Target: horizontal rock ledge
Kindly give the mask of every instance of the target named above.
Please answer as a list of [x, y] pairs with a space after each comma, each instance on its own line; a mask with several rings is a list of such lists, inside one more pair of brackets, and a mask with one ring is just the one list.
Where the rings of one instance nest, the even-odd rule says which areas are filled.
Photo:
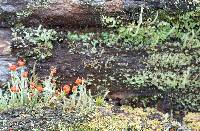
[[[102, 8], [96, 8], [96, 6], [89, 6], [81, 4], [80, 4], [79, 0], [54, 0], [56, 1], [47, 8], [41, 8], [34, 10], [30, 16], [25, 18], [22, 22], [26, 25], [28, 26], [37, 25], [41, 24], [49, 26], [58, 26], [73, 27], [77, 26], [88, 27], [86, 26], [92, 27], [96, 26], [101, 25], [101, 21], [100, 18], [101, 14], [112, 15], [127, 15], [127, 12], [131, 12], [141, 6], [143, 6], [147, 8], [154, 8], [158, 9], [161, 8], [166, 9], [171, 11], [174, 10], [185, 10], [192, 9], [195, 5], [191, 2], [183, 1], [177, 2], [177, 0], [165, 0], [161, 2], [157, 0], [157, 1], [154, 0], [146, 2], [141, 0], [104, 0], [100, 1], [100, 3], [96, 2], [96, 5], [100, 4], [98, 5]], [[29, 0], [21, 0], [20, 2], [17, 0], [3, 0], [5, 1], [0, 3], [0, 27], [6, 27], [10, 26], [13, 22], [15, 18], [12, 18], [16, 12], [21, 11], [25, 8], [28, 1], [31, 1]]]

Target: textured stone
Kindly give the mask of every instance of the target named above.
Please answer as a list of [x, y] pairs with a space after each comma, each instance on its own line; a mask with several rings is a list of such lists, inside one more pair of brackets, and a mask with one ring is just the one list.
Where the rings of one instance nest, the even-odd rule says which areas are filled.
[[9, 63], [13, 63], [16, 62], [16, 59], [10, 55], [11, 52], [10, 51], [11, 35], [11, 31], [8, 29], [0, 29], [0, 86], [4, 83], [9, 79], [9, 74], [8, 67]]
[[16, 61], [17, 60], [13, 57], [9, 55], [0, 55], [0, 86], [4, 83], [8, 81], [9, 77], [9, 73], [8, 68], [9, 63], [15, 63]]
[[[96, 0], [91, 4], [96, 6], [82, 5], [80, 0], [57, 0], [47, 8], [44, 7], [33, 10], [32, 15], [31, 15], [23, 20], [23, 23], [27, 25], [37, 25], [41, 24], [49, 26], [73, 27], [77, 27], [97, 26], [102, 24], [100, 18], [102, 14], [111, 15], [127, 15], [123, 12], [132, 12], [133, 10], [137, 10], [138, 7], [143, 6], [147, 8], [161, 9], [160, 8], [170, 11], [180, 10], [183, 11], [190, 9], [194, 6], [192, 2], [173, 0], [172, 1], [166, 0], [161, 1], [155, 0], [144, 1], [142, 0]], [[19, 1], [15, 0], [9, 0], [0, 3], [0, 26], [7, 26], [13, 22], [14, 22], [14, 14], [18, 11], [22, 11], [26, 6], [29, 0], [23, 0]]]
[[10, 50], [11, 40], [11, 31], [8, 29], [0, 29], [0, 55], [6, 55], [10, 54]]

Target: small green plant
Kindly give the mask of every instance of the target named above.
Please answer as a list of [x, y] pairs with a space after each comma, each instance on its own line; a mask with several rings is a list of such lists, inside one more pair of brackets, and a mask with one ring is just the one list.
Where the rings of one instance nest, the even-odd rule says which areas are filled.
[[[28, 72], [23, 69], [25, 69], [24, 65], [24, 61], [18, 61], [19, 66], [14, 65], [10, 65], [9, 68], [11, 72], [11, 80], [8, 84], [8, 92], [4, 93], [0, 92], [0, 101], [1, 105], [0, 106], [0, 110], [5, 110], [11, 108], [23, 107], [32, 108], [30, 109], [35, 108], [42, 105], [42, 107], [47, 106], [54, 107], [58, 106], [62, 106], [63, 111], [72, 112], [74, 111], [83, 115], [85, 115], [90, 112], [92, 112], [95, 108], [95, 101], [92, 96], [90, 92], [86, 90], [86, 86], [84, 84], [83, 80], [82, 80], [78, 78], [75, 83], [78, 86], [74, 86], [72, 89], [67, 85], [64, 86], [62, 91], [60, 92], [56, 91], [56, 85], [55, 83], [56, 79], [55, 75], [56, 73], [56, 68], [52, 67], [50, 74], [46, 79], [38, 81], [33, 79], [29, 79], [28, 76]], [[69, 93], [71, 92], [72, 94]]]
[[21, 22], [19, 21], [31, 15], [34, 11], [35, 10], [41, 8], [45, 8], [49, 7], [50, 3], [51, 4], [55, 2], [52, 0], [36, 0], [32, 1], [28, 1], [27, 4], [23, 10], [17, 12], [16, 14], [18, 22]]
[[109, 92], [110, 91], [106, 91], [104, 95], [105, 96], [98, 95], [100, 96], [97, 96], [95, 100], [96, 106], [101, 106], [105, 105], [105, 99]]
[[80, 41], [80, 39], [78, 35], [78, 34], [70, 32], [68, 32], [67, 37], [69, 40], [74, 42], [75, 41]]
[[95, 34], [94, 33], [90, 33], [78, 34], [74, 32], [75, 33], [69, 32], [68, 31], [67, 38], [68, 40], [74, 42], [72, 43], [79, 42], [83, 42], [84, 44], [88, 44], [92, 45], [92, 48], [96, 48], [97, 46], [98, 44], [99, 46], [99, 41], [96, 39], [94, 37]]
[[192, 78], [193, 77], [191, 74], [191, 70], [189, 67], [187, 70], [183, 72], [178, 72], [181, 74], [179, 74], [172, 72], [168, 71], [166, 72], [162, 71], [152, 72], [148, 71], [144, 71], [140, 73], [139, 74], [129, 78], [130, 77], [126, 76], [127, 77], [127, 81], [130, 81], [128, 82], [134, 85], [137, 85], [138, 87], [143, 86], [156, 86], [159, 90], [166, 91], [170, 91], [182, 89], [191, 87], [198, 87], [200, 84], [197, 80]]
[[192, 31], [187, 33], [183, 33], [181, 39], [183, 44], [182, 44], [181, 48], [184, 49], [192, 49], [197, 48], [197, 50], [200, 46], [200, 41], [199, 37], [200, 33], [200, 27], [199, 30], [195, 32], [193, 29]]
[[177, 13], [177, 15], [173, 15], [173, 16], [162, 10], [157, 12], [155, 19], [153, 19], [150, 15], [150, 18], [154, 20], [152, 21], [147, 20], [149, 19], [145, 19], [144, 20], [143, 15], [144, 10], [142, 6], [141, 9], [140, 15], [138, 21], [129, 22], [124, 24], [122, 20], [119, 19], [121, 18], [107, 17], [105, 16], [101, 18], [103, 22], [108, 28], [112, 28], [114, 31], [114, 33], [117, 38], [117, 40], [124, 44], [128, 44], [134, 48], [139, 49], [137, 48], [142, 48], [150, 46], [153, 47], [158, 45], [165, 46], [165, 43], [172, 40], [180, 43], [183, 49], [184, 48], [189, 48], [193, 47], [198, 48], [200, 44], [199, 40], [200, 28], [200, 23], [198, 19], [200, 18], [199, 14], [200, 10], [198, 3], [197, 6], [195, 10], [187, 12], [181, 13], [182, 14]]
[[[52, 55], [53, 43], [53, 42], [57, 40], [57, 33], [55, 30], [51, 29], [46, 29], [44, 28], [40, 25], [37, 29], [27, 28], [23, 27], [17, 28], [12, 29], [13, 33], [12, 34], [13, 38], [12, 40], [14, 49], [15, 48], [24, 48], [24, 55], [27, 56], [33, 56], [37, 59], [44, 59]], [[25, 51], [29, 48], [29, 52]]]
[[115, 28], [119, 27], [122, 23], [122, 20], [121, 22], [120, 17], [117, 17], [117, 19], [113, 17], [102, 16], [102, 20], [103, 24], [110, 28]]
[[187, 66], [191, 64], [193, 60], [193, 57], [191, 55], [187, 55], [183, 53], [164, 53], [166, 52], [163, 53], [153, 54], [148, 57], [147, 59], [147, 63], [150, 65], [155, 67], [156, 66], [164, 68], [173, 69], [183, 67], [183, 66]]
[[101, 96], [96, 97], [96, 101], [95, 99], [96, 102], [97, 107], [98, 106], [102, 106], [104, 103], [105, 102], [103, 97]]
[[[45, 79], [42, 83], [38, 83], [38, 82], [34, 80], [30, 80], [28, 77], [29, 74], [28, 73], [25, 69], [24, 65], [19, 65], [18, 67], [15, 65], [10, 65], [11, 75], [11, 80], [12, 81], [8, 82], [7, 86], [9, 90], [6, 93], [2, 94], [4, 93], [0, 92], [1, 101], [0, 99], [1, 106], [0, 110], [4, 110], [9, 108], [24, 107], [28, 107], [33, 108], [42, 102], [43, 102], [44, 107], [45, 105], [49, 105], [49, 102], [54, 95], [55, 93], [55, 84], [51, 82], [55, 79], [51, 74], [48, 79]], [[24, 61], [18, 61], [19, 64], [23, 62]]]
[[69, 98], [65, 97], [62, 98], [64, 103], [63, 106], [63, 110], [66, 111], [76, 111], [76, 112], [81, 114], [84, 115], [88, 114], [90, 112], [94, 111], [95, 107], [95, 103], [90, 91], [88, 92], [86, 91], [86, 87], [83, 85], [79, 85], [77, 91], [74, 91], [72, 95], [69, 96]]
[[118, 38], [115, 33], [111, 32], [102, 32], [100, 38], [99, 38], [101, 43], [102, 43], [107, 46], [109, 46], [109, 47], [114, 45], [118, 42]]
[[187, 68], [187, 70], [180, 72], [180, 71], [176, 73], [175, 72], [158, 70], [154, 72], [146, 70], [147, 71], [139, 72], [138, 74], [131, 76], [129, 75], [125, 75], [126, 78], [125, 83], [131, 84], [133, 86], [139, 88], [144, 88], [151, 87], [155, 90], [156, 89], [160, 91], [161, 96], [159, 97], [163, 98], [167, 96], [172, 99], [173, 99], [173, 102], [182, 106], [186, 109], [189, 110], [196, 110], [198, 111], [200, 106], [198, 102], [200, 97], [199, 98], [198, 89], [200, 85], [198, 74], [193, 74], [191, 68]]
[[163, 44], [173, 33], [176, 29], [176, 28], [170, 25], [170, 23], [162, 21], [160, 23], [159, 21], [155, 19], [153, 22], [149, 22], [143, 21], [143, 7], [141, 7], [141, 10], [138, 22], [132, 22], [127, 24], [123, 24], [122, 21], [116, 19], [112, 17], [103, 17], [102, 21], [103, 21], [105, 25], [106, 25], [110, 28], [116, 28], [115, 34], [116, 34], [118, 40], [124, 42], [124, 43], [132, 45], [134, 48], [148, 46], [154, 46], [159, 44]]

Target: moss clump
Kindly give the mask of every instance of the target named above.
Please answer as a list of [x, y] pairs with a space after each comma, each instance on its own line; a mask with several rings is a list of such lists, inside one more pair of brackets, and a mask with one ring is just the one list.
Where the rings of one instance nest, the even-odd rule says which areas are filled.
[[[117, 113], [114, 112], [114, 107], [109, 107], [109, 106], [102, 109], [101, 107], [101, 110], [97, 111], [95, 115], [95, 118], [93, 119], [89, 122], [83, 124], [79, 127], [82, 129], [103, 130], [101, 131], [120, 130], [130, 130], [128, 129], [135, 130], [153, 131], [152, 130], [160, 131], [164, 129], [170, 128], [174, 128], [177, 127], [171, 124], [170, 124], [168, 115], [166, 115], [160, 112], [153, 108], [147, 108], [145, 109], [141, 108], [137, 108], [125, 107], [119, 108], [120, 114], [119, 112]], [[167, 127], [166, 125], [171, 125]]]
[[184, 121], [186, 125], [190, 128], [195, 131], [199, 131], [200, 129], [200, 113], [189, 113], [184, 117]]

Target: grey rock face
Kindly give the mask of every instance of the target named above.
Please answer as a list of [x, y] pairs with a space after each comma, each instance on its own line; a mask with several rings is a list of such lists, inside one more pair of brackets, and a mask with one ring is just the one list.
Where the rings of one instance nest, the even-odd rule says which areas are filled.
[[17, 11], [18, 11], [22, 10], [25, 6], [26, 3], [28, 3], [24, 0], [0, 0], [0, 27], [10, 27], [10, 23], [13, 22], [14, 17]]
[[9, 74], [8, 67], [9, 63], [12, 63], [16, 62], [16, 59], [10, 55], [10, 47], [11, 35], [11, 31], [8, 29], [1, 29], [0, 27], [0, 86], [9, 79]]
[[0, 0], [0, 14], [12, 13], [16, 13], [18, 11], [23, 9], [27, 3], [28, 2], [21, 0], [23, 1], [18, 2], [20, 1], [15, 1], [13, 0], [9, 1], [10, 0], [2, 2]]
[[16, 10], [16, 8], [12, 5], [3, 5], [5, 6], [1, 5], [1, 9], [6, 12], [15, 12]]
[[7, 55], [0, 55], [0, 86], [4, 83], [8, 81], [10, 76], [9, 74], [8, 67], [9, 63], [15, 63], [16, 61], [16, 59], [11, 56]]
[[8, 29], [3, 29], [5, 28], [1, 29], [0, 27], [0, 55], [9, 55], [10, 53], [11, 38], [11, 31]]
[[10, 40], [11, 38], [11, 30], [7, 28], [0, 28], [0, 38], [3, 40]]

